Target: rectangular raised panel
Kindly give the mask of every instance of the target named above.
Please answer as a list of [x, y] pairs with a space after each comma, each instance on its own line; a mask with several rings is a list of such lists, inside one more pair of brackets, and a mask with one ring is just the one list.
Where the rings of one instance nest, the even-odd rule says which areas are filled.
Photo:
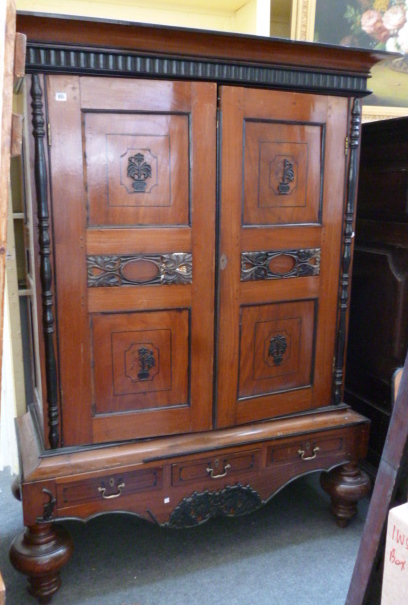
[[322, 155], [324, 131], [321, 125], [295, 124], [288, 124], [273, 122], [244, 120], [244, 184], [243, 225], [264, 224], [285, 224], [316, 223], [320, 222], [321, 204]]
[[188, 116], [151, 114], [90, 113], [85, 112], [84, 117], [84, 152], [86, 160], [86, 184], [88, 191], [88, 202], [89, 226], [134, 225], [180, 225], [189, 223], [189, 125]]
[[97, 315], [93, 317], [93, 332], [95, 407], [96, 414], [105, 414], [154, 408], [189, 405], [188, 373], [189, 369], [189, 311], [182, 311], [162, 311], [143, 313]]
[[219, 476], [227, 476], [232, 475], [237, 472], [251, 471], [255, 471], [259, 468], [260, 454], [260, 449], [232, 454], [219, 453], [210, 455], [206, 458], [198, 460], [173, 464], [171, 469], [172, 477], [172, 485], [176, 486], [187, 482], [198, 481], [207, 479], [212, 475], [212, 479], [223, 478]]
[[163, 472], [161, 467], [156, 468], [119, 472], [113, 472], [112, 474], [61, 483], [57, 485], [57, 496], [59, 508], [63, 508], [68, 506], [84, 504], [91, 501], [122, 499], [142, 491], [148, 491], [162, 488], [162, 478]]
[[260, 394], [269, 394], [312, 385], [312, 373], [314, 357], [315, 315], [315, 301], [300, 301], [289, 303], [244, 307], [241, 312], [239, 399]]

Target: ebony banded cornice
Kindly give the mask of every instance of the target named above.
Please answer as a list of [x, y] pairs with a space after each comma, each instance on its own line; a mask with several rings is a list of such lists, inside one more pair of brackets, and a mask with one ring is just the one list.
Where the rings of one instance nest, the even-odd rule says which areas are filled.
[[60, 47], [56, 45], [29, 43], [27, 47], [27, 60], [26, 67], [27, 73], [62, 73], [113, 76], [132, 76], [213, 81], [258, 86], [269, 86], [310, 91], [329, 92], [341, 94], [367, 95], [366, 78], [344, 74], [321, 73], [312, 70], [308, 71], [287, 67], [282, 67], [255, 65], [246, 65], [238, 63], [227, 63], [205, 60], [184, 59], [110, 50], [97, 50], [90, 48]]
[[202, 80], [333, 94], [362, 96], [367, 94], [367, 80], [370, 68], [385, 55], [372, 51], [356, 50], [283, 40], [225, 33], [92, 20], [74, 19], [20, 14], [17, 18], [17, 30], [27, 34], [27, 72], [62, 73], [77, 73], [95, 75], [132, 76]]

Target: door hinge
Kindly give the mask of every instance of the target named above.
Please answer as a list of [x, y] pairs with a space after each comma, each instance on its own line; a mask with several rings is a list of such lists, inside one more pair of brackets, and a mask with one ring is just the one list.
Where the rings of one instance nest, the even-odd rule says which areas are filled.
[[51, 125], [49, 122], [47, 125], [48, 144], [48, 146], [51, 146]]
[[345, 153], [346, 157], [348, 155], [349, 147], [349, 138], [347, 135], [345, 138]]

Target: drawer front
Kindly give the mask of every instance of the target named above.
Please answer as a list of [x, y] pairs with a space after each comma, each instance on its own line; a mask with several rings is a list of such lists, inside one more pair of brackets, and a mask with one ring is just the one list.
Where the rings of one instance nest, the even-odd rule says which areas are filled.
[[198, 460], [178, 463], [172, 465], [172, 485], [175, 486], [189, 482], [208, 479], [210, 477], [215, 480], [220, 479], [238, 472], [242, 472], [255, 470], [259, 468], [260, 449], [256, 449], [235, 454], [229, 454], [221, 453]]
[[323, 434], [319, 434], [313, 435], [309, 434], [301, 438], [284, 443], [278, 442], [268, 447], [267, 452], [267, 466], [292, 463], [300, 461], [306, 462], [329, 456], [330, 455], [344, 457], [346, 449], [344, 435], [335, 434], [331, 435]]
[[126, 471], [122, 473], [114, 473], [86, 479], [69, 482], [58, 485], [57, 490], [57, 495], [59, 507], [71, 506], [94, 501], [113, 500], [117, 498], [123, 498], [135, 493], [159, 489], [162, 487], [162, 467], [133, 471]]

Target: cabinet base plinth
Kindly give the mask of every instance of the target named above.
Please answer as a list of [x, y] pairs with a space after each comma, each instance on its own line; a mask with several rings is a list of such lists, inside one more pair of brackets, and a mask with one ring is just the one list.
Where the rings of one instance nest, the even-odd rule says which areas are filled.
[[63, 528], [53, 523], [42, 523], [29, 527], [16, 537], [11, 546], [10, 553], [10, 561], [17, 570], [27, 576], [29, 581], [28, 592], [43, 604], [49, 602], [52, 596], [61, 586], [60, 570], [69, 560], [73, 551], [73, 544], [69, 533]]
[[65, 529], [54, 523], [59, 520], [76, 519], [86, 520], [101, 514], [125, 512], [167, 528], [195, 527], [215, 516], [235, 516], [253, 512], [267, 502], [286, 485], [298, 477], [323, 471], [322, 486], [332, 499], [332, 509], [340, 525], [346, 525], [357, 511], [357, 501], [368, 494], [370, 487], [369, 477], [360, 471], [358, 463], [366, 453], [369, 425], [365, 418], [345, 407], [322, 412], [311, 417], [287, 418], [199, 434], [183, 435], [161, 439], [118, 444], [111, 446], [47, 452], [38, 449], [34, 423], [30, 414], [21, 417], [18, 422], [20, 443], [28, 444], [22, 451], [22, 470], [21, 495], [26, 530], [15, 539], [10, 552], [11, 564], [29, 578], [29, 592], [43, 603], [49, 601], [60, 585], [60, 570], [69, 559], [73, 549], [71, 539]]
[[341, 527], [346, 527], [352, 518], [357, 512], [357, 502], [369, 494], [371, 489], [371, 481], [368, 475], [355, 463], [350, 463], [334, 469], [328, 473], [322, 473], [321, 478], [321, 485], [324, 490], [331, 498], [331, 510], [335, 517], [337, 524]]

